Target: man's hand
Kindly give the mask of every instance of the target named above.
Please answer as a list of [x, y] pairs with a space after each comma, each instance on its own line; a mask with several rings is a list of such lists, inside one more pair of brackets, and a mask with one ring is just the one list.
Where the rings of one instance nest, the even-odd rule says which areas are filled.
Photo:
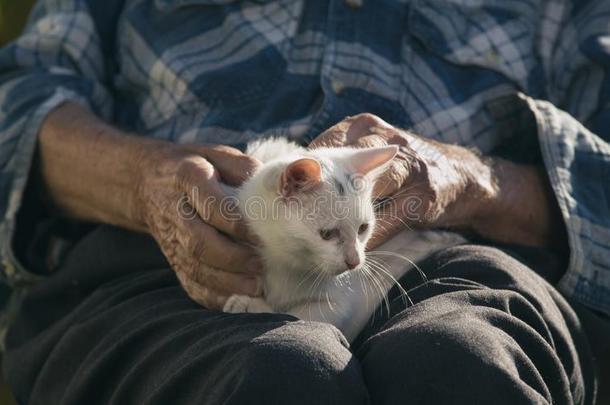
[[238, 240], [245, 241], [248, 236], [246, 227], [241, 219], [236, 205], [228, 198], [220, 184], [221, 180], [229, 185], [239, 185], [255, 170], [259, 162], [236, 149], [224, 146], [180, 146], [165, 144], [152, 145], [142, 151], [139, 168], [140, 178], [137, 189], [136, 214], [146, 225], [147, 230], [155, 238], [190, 297], [208, 308], [220, 309], [231, 294], [258, 296], [263, 292], [260, 278], [262, 267], [252, 248]]
[[375, 186], [374, 192], [379, 201], [377, 208], [378, 226], [368, 248], [374, 248], [407, 226], [444, 227], [473, 231], [494, 241], [539, 246], [556, 245], [563, 235], [561, 218], [544, 173], [534, 167], [519, 165], [500, 159], [483, 158], [472, 150], [460, 146], [440, 143], [420, 137], [410, 132], [393, 127], [378, 117], [371, 114], [361, 114], [346, 119], [327, 130], [312, 142], [311, 147], [329, 146], [334, 147], [346, 146], [367, 147], [394, 144], [400, 147], [399, 153], [386, 173], [379, 178]]
[[128, 135], [103, 122], [84, 107], [73, 103], [67, 103], [50, 113], [44, 124], [39, 139], [39, 176], [50, 203], [59, 213], [72, 218], [111, 224], [151, 234], [157, 241], [188, 294], [196, 301], [210, 308], [221, 309], [227, 297], [233, 294], [260, 295], [260, 265], [253, 251], [243, 240], [248, 238], [244, 225], [238, 218], [235, 205], [222, 205], [226, 200], [220, 181], [236, 186], [251, 174], [259, 163], [235, 149], [221, 146], [180, 146], [172, 143]]

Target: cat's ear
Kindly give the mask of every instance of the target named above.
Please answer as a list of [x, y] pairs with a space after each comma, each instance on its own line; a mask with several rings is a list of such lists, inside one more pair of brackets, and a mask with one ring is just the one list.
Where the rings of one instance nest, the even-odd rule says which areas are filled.
[[362, 175], [366, 175], [375, 176], [385, 168], [385, 166], [391, 162], [398, 152], [398, 146], [394, 145], [372, 148], [356, 149], [348, 158], [350, 165], [355, 172]]
[[321, 183], [321, 168], [320, 164], [317, 160], [310, 158], [302, 158], [291, 163], [285, 168], [280, 178], [279, 191], [282, 196], [289, 197], [298, 192], [309, 190]]

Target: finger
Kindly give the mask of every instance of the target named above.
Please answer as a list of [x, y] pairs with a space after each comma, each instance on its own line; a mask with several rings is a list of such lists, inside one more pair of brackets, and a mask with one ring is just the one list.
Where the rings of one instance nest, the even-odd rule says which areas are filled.
[[181, 250], [182, 259], [175, 272], [182, 275], [183, 281], [187, 281], [217, 292], [221, 292], [225, 295], [240, 294], [252, 296], [261, 296], [263, 288], [263, 283], [261, 275], [247, 275], [227, 272], [210, 267], [188, 257], [188, 252]]
[[376, 221], [375, 228], [371, 237], [367, 243], [367, 250], [371, 250], [376, 248], [407, 227], [407, 225], [393, 214], [392, 210], [383, 209], [376, 213]]
[[375, 213], [376, 221], [375, 229], [371, 238], [367, 244], [367, 248], [372, 248], [378, 246], [403, 229], [420, 228], [427, 225], [426, 214], [430, 206], [430, 201], [425, 198], [420, 194], [416, 193], [412, 193], [391, 197], [377, 208]]
[[196, 211], [203, 220], [217, 229], [231, 236], [245, 241], [249, 236], [248, 230], [240, 212], [237, 198], [228, 194], [218, 181], [219, 175], [216, 168], [204, 159], [195, 159], [188, 159], [181, 165], [177, 177], [177, 188], [188, 196], [187, 201], [180, 201], [180, 210], [188, 214], [190, 206], [194, 207]]
[[346, 145], [347, 136], [347, 132], [349, 128], [350, 122], [344, 120], [340, 122], [329, 128], [316, 137], [309, 145], [310, 148], [327, 147], [340, 147]]
[[394, 161], [382, 174], [378, 176], [374, 184], [373, 193], [374, 198], [378, 198], [391, 197], [396, 194], [401, 192], [401, 189], [408, 176], [402, 172], [404, 169], [399, 162]]
[[348, 118], [346, 121], [350, 124], [346, 134], [346, 145], [354, 145], [360, 138], [371, 134], [375, 131], [384, 131], [393, 130], [394, 127], [376, 115], [368, 113], [363, 113]]
[[387, 142], [384, 138], [380, 136], [375, 134], [366, 135], [354, 140], [354, 142], [350, 145], [359, 148], [368, 148], [383, 147], [388, 146]]
[[221, 145], [215, 145], [212, 147], [208, 147], [205, 156], [219, 172], [222, 179], [227, 184], [235, 186], [239, 185], [252, 176], [261, 164], [260, 161], [234, 148]]
[[425, 181], [421, 177], [411, 175], [414, 173], [421, 173], [422, 165], [420, 159], [418, 159], [413, 150], [408, 147], [400, 146], [397, 154], [382, 175], [378, 177], [374, 187], [373, 194], [375, 198], [390, 196], [400, 193], [409, 193], [409, 184]]
[[185, 249], [186, 253], [200, 263], [219, 269], [235, 273], [261, 274], [263, 269], [259, 258], [251, 247], [245, 245], [234, 241], [211, 226], [202, 221], [197, 215], [193, 218], [178, 218], [178, 231], [176, 237], [181, 246]]
[[346, 118], [325, 131], [316, 138], [310, 145], [310, 147], [336, 147], [352, 145], [360, 138], [371, 133], [371, 128], [375, 127], [384, 128], [392, 128], [392, 126], [375, 115], [367, 113], [364, 113]]
[[414, 140], [417, 138], [409, 132], [393, 127], [378, 126], [374, 126], [369, 129], [369, 133], [377, 136], [381, 138], [389, 145], [409, 146], [409, 142]]
[[176, 274], [181, 285], [184, 290], [191, 299], [201, 305], [209, 309], [216, 310], [222, 310], [228, 297], [222, 293], [218, 292], [206, 287], [193, 282], [185, 273], [177, 273]]
[[200, 284], [229, 296], [229, 295], [238, 294], [256, 297], [261, 296], [263, 291], [263, 285], [261, 276], [247, 276], [239, 274], [227, 272], [212, 268], [208, 266], [200, 266], [192, 275], [192, 280]]

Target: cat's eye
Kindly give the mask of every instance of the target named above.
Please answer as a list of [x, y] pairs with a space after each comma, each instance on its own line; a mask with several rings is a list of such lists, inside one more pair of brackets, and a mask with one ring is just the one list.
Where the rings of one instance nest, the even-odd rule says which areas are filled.
[[358, 230], [358, 234], [362, 234], [367, 231], [369, 227], [368, 223], [365, 223], [361, 224]]
[[330, 240], [335, 237], [338, 236], [338, 229], [334, 228], [336, 229], [323, 229], [319, 231], [320, 237], [324, 240]]

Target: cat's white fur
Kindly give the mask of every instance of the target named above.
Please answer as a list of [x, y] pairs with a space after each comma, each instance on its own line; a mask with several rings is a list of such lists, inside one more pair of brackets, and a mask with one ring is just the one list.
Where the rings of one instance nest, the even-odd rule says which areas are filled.
[[[241, 210], [251, 230], [260, 240], [259, 252], [266, 268], [264, 279], [264, 299], [238, 295], [230, 296], [224, 307], [224, 312], [279, 312], [288, 313], [305, 320], [327, 322], [337, 326], [351, 342], [357, 336], [394, 283], [414, 266], [403, 258], [416, 262], [443, 248], [464, 242], [461, 236], [449, 232], [404, 230], [378, 248], [386, 271], [391, 277], [379, 270], [379, 265], [370, 266], [370, 256], [365, 259], [364, 248], [373, 231], [376, 222], [372, 198], [372, 188], [376, 176], [386, 168], [386, 162], [372, 169], [362, 177], [358, 177], [360, 168], [365, 167], [370, 153], [389, 161], [395, 152], [384, 150], [368, 150], [345, 148], [323, 148], [308, 150], [286, 140], [280, 138], [253, 142], [246, 152], [264, 163], [237, 192]], [[321, 165], [321, 183], [313, 189], [295, 195], [291, 203], [279, 191], [278, 185], [282, 180], [282, 174], [291, 163], [304, 158], [315, 159]], [[319, 233], [320, 229], [339, 229], [341, 237], [332, 240], [323, 240]], [[347, 259], [362, 263], [352, 270], [347, 270]], [[367, 274], [366, 266], [377, 275], [374, 282]], [[363, 223], [368, 224], [368, 229], [359, 235], [358, 230]]]

